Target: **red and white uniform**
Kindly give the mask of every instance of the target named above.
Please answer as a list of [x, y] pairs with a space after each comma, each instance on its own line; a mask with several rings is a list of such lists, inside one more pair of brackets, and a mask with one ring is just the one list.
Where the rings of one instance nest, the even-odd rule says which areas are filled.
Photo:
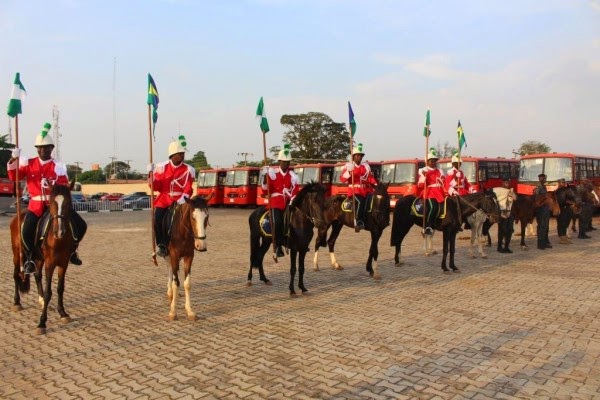
[[179, 166], [175, 166], [170, 160], [157, 165], [153, 174], [154, 186], [154, 191], [160, 192], [154, 202], [155, 207], [166, 208], [170, 206], [184, 195], [189, 198], [193, 193], [192, 185], [195, 179], [195, 168], [182, 162]]
[[[348, 196], [357, 195], [365, 197], [369, 194], [374, 192], [374, 188], [378, 183], [371, 171], [369, 164], [365, 162], [363, 162], [359, 165], [353, 162], [352, 163], [348, 163], [343, 167], [340, 179], [342, 183], [348, 183], [348, 189], [347, 194]], [[348, 171], [353, 166], [352, 171]]]
[[298, 185], [299, 180], [296, 174], [292, 171], [288, 169], [285, 173], [277, 167], [274, 168], [269, 168], [267, 176], [267, 183], [262, 183], [262, 189], [267, 190], [268, 188], [270, 194], [269, 207], [276, 209], [284, 210], [285, 208], [297, 194], [300, 189]]
[[[445, 197], [444, 186], [444, 176], [441, 170], [437, 168], [433, 168], [426, 166], [420, 170], [417, 186], [418, 191], [417, 196], [428, 199], [434, 199], [439, 203], [443, 202]], [[425, 187], [427, 187], [426, 194], [426, 198], [425, 195]]]
[[462, 170], [453, 167], [447, 171], [445, 182], [445, 188], [448, 194], [452, 196], [457, 195], [462, 196], [467, 194], [474, 193], [477, 191], [468, 181]]
[[[48, 183], [64, 185], [69, 187], [69, 183], [64, 164], [55, 162], [53, 158], [43, 162], [39, 157], [26, 160], [22, 159], [19, 160], [19, 180], [26, 179], [27, 188], [30, 198], [28, 206], [28, 210], [35, 214], [37, 217], [41, 217], [47, 206], [50, 196], [48, 189]], [[7, 168], [8, 176], [12, 181], [16, 181], [17, 160], [12, 163], [8, 163]]]

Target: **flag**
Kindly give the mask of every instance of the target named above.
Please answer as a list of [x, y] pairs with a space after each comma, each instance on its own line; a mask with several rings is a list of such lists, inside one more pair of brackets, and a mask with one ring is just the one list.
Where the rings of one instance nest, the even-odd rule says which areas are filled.
[[261, 97], [259, 101], [256, 113], [256, 117], [261, 119], [260, 124], [261, 131], [265, 134], [270, 130], [265, 112], [264, 107], [263, 97]]
[[22, 113], [22, 101], [26, 96], [26, 91], [23, 85], [20, 80], [20, 73], [17, 72], [14, 81], [13, 87], [11, 93], [11, 98], [8, 105], [7, 112], [8, 115], [13, 118]]
[[356, 124], [353, 111], [351, 105], [351, 104], [348, 100], [349, 118], [349, 123], [351, 135], [352, 137], [355, 135], [357, 127]]
[[467, 148], [466, 140], [460, 121], [461, 120], [458, 121], [457, 132], [459, 148], [459, 153], [464, 145], [465, 148], [466, 146]]
[[154, 124], [156, 124], [158, 116], [157, 111], [158, 106], [159, 102], [159, 96], [158, 91], [152, 76], [148, 73], [148, 85], [147, 104], [152, 105], [153, 109], [152, 119]]
[[423, 133], [424, 138], [425, 137], [429, 137], [431, 133], [430, 126], [430, 110], [427, 110], [426, 117], [425, 125]]

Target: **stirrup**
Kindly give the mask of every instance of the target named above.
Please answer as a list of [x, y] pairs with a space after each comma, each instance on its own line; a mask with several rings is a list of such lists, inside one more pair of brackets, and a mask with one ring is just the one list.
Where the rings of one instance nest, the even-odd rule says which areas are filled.
[[34, 274], [36, 271], [36, 266], [34, 261], [30, 259], [29, 259], [23, 264], [22, 271], [25, 274]]
[[276, 251], [276, 256], [279, 257], [284, 257], [285, 254], [283, 250], [283, 246], [277, 246]]
[[433, 235], [433, 229], [430, 227], [426, 227], [424, 231], [424, 234], [427, 235]]

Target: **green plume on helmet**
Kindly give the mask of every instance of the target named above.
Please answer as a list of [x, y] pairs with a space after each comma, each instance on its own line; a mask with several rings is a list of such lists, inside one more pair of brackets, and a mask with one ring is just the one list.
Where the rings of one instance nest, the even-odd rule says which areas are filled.
[[362, 153], [363, 151], [363, 145], [362, 143], [358, 143], [357, 146], [358, 151]]
[[182, 147], [186, 148], [187, 144], [186, 139], [184, 135], [180, 135], [179, 134], [178, 139]]
[[291, 148], [290, 144], [284, 144], [283, 149], [285, 155], [288, 156], [290, 154], [290, 150]]
[[49, 129], [51, 128], [51, 124], [47, 122], [46, 122], [43, 127], [42, 132], [41, 130], [40, 136], [43, 138], [47, 136], [48, 134]]

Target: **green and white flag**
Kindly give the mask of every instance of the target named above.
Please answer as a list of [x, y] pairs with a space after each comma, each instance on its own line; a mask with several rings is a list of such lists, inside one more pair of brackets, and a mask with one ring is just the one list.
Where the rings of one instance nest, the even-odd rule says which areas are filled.
[[11, 94], [11, 98], [8, 105], [7, 112], [8, 115], [13, 118], [22, 113], [22, 101], [26, 96], [26, 91], [23, 85], [20, 80], [20, 73], [16, 73], [16, 74]]
[[264, 108], [264, 106], [263, 97], [261, 97], [258, 105], [256, 113], [256, 117], [261, 119], [260, 125], [261, 131], [265, 134], [270, 131]]

